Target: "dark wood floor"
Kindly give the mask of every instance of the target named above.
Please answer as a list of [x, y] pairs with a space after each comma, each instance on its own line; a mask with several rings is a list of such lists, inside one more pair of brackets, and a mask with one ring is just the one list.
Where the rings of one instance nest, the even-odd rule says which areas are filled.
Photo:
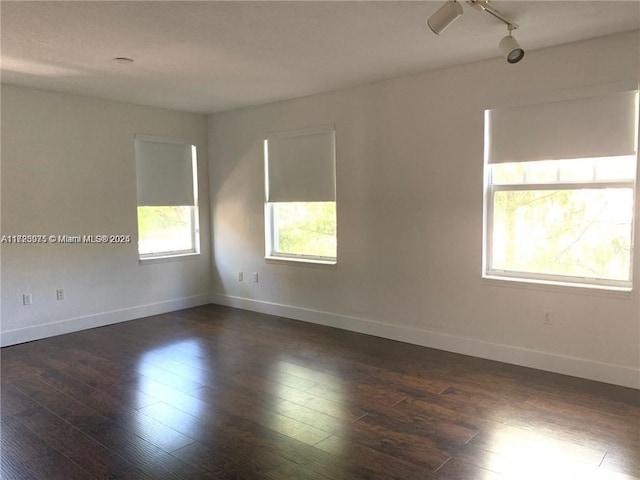
[[632, 390], [438, 351], [304, 323], [211, 305], [67, 335], [2, 349], [1, 430], [2, 478], [31, 480], [118, 479], [284, 479], [288, 480], [427, 479], [453, 480], [534, 479], [640, 479], [640, 391]]

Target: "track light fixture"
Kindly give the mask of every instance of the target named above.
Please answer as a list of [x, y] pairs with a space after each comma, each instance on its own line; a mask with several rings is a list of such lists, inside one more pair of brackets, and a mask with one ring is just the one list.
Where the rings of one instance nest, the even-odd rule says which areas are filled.
[[463, 14], [463, 9], [460, 3], [456, 1], [447, 1], [428, 19], [427, 24], [434, 33], [440, 34], [458, 18]]
[[525, 53], [511, 33], [513, 29], [510, 24], [508, 27], [509, 34], [502, 39], [499, 43], [499, 47], [503, 54], [506, 58], [508, 62], [512, 64], [517, 63], [523, 58]]
[[[503, 38], [499, 43], [499, 48], [509, 63], [518, 63], [524, 56], [524, 51], [512, 35], [512, 31], [518, 28], [518, 25], [506, 18], [504, 15], [489, 4], [489, 0], [466, 0], [469, 5], [478, 10], [483, 11], [491, 15], [506, 24], [508, 28], [508, 35]], [[456, 20], [463, 14], [463, 9], [461, 4], [455, 0], [447, 0], [427, 21], [429, 28], [436, 34], [440, 34], [445, 30]]]

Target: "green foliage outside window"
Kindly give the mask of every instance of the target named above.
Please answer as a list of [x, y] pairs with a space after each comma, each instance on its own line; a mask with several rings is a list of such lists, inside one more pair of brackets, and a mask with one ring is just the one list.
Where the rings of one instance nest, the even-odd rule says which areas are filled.
[[627, 281], [630, 277], [630, 270], [633, 206], [633, 192], [631, 188], [592, 188], [594, 189], [555, 190], [496, 191], [494, 195], [492, 268], [497, 269]]
[[337, 235], [336, 202], [288, 202], [272, 204], [276, 238], [274, 248], [275, 253], [320, 257], [337, 258]]
[[138, 213], [139, 251], [141, 255], [148, 254], [186, 251], [194, 249], [191, 226], [193, 206], [139, 206]]

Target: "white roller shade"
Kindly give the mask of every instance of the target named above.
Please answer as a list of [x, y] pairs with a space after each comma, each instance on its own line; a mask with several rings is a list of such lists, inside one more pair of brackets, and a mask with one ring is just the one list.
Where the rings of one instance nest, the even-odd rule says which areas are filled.
[[336, 194], [335, 151], [335, 133], [332, 127], [319, 127], [317, 128], [276, 133], [268, 136], [265, 149], [267, 181], [267, 201], [272, 202], [306, 202], [335, 201]]
[[144, 137], [138, 136], [135, 140], [138, 206], [195, 206], [194, 195], [194, 174], [192, 150], [192, 145], [154, 137]]
[[518, 162], [616, 156], [635, 154], [637, 144], [636, 91], [626, 91], [597, 96], [533, 105], [488, 110], [488, 163]]

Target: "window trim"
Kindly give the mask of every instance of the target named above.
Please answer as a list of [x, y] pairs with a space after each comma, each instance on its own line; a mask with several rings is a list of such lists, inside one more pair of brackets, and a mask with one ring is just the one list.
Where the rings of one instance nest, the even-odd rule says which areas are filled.
[[293, 265], [308, 266], [319, 267], [334, 268], [337, 264], [337, 260], [320, 260], [316, 258], [298, 258], [291, 256], [282, 256], [266, 255], [265, 258], [266, 263]]
[[[265, 201], [265, 249], [265, 259], [273, 261], [284, 262], [304, 263], [322, 265], [337, 265], [337, 257], [329, 257], [290, 253], [284, 253], [276, 251], [275, 245], [277, 245], [277, 237], [276, 223], [274, 213], [274, 202]], [[337, 207], [336, 209], [336, 217], [337, 215]]]
[[269, 169], [269, 140], [293, 138], [326, 133], [331, 134], [331, 139], [333, 146], [333, 166], [334, 184], [333, 201], [336, 205], [336, 224], [337, 222], [337, 210], [336, 171], [336, 133], [334, 124], [325, 124], [310, 127], [266, 133], [263, 138], [264, 180], [265, 195], [264, 207], [265, 257], [266, 263], [272, 263], [307, 266], [327, 267], [332, 269], [337, 263], [337, 251], [335, 257], [329, 257], [291, 253], [276, 252], [276, 246], [278, 242], [274, 207], [274, 203], [289, 203], [284, 201], [270, 200]]
[[[190, 208], [191, 224], [191, 242], [192, 248], [181, 250], [175, 250], [158, 252], [154, 252], [141, 254], [138, 243], [137, 248], [138, 260], [140, 265], [181, 261], [199, 257], [201, 253], [200, 248], [200, 231], [199, 198], [198, 157], [196, 144], [190, 141], [171, 137], [153, 136], [141, 134], [136, 134], [135, 141], [142, 141], [190, 146], [191, 154], [191, 165], [193, 180], [193, 205], [183, 205]], [[136, 217], [137, 238], [139, 238], [139, 225]], [[137, 205], [136, 212], [137, 214], [137, 208], [141, 206]]]
[[[625, 181], [619, 180], [596, 180], [590, 182], [526, 183], [512, 183], [492, 184], [492, 168], [494, 164], [485, 164], [485, 192], [483, 232], [483, 254], [482, 277], [484, 279], [544, 285], [599, 289], [626, 292], [632, 291], [634, 287], [634, 269], [635, 235], [637, 216], [637, 200], [636, 191], [637, 179]], [[632, 214], [630, 260], [628, 281], [564, 275], [492, 268], [494, 201], [495, 192], [502, 191], [555, 190], [606, 189], [607, 188], [631, 188], [635, 208]], [[636, 172], [638, 159], [636, 155]]]
[[141, 254], [138, 252], [140, 263], [154, 263], [147, 261], [156, 259], [160, 260], [172, 258], [180, 259], [189, 256], [196, 256], [200, 255], [200, 248], [199, 235], [200, 231], [199, 226], [199, 214], [198, 205], [192, 206], [185, 206], [190, 208], [191, 224], [191, 242], [193, 248], [178, 250], [174, 250]]
[[139, 257], [139, 265], [144, 265], [162, 263], [167, 263], [177, 261], [183, 261], [192, 259], [196, 259], [200, 257], [200, 252], [193, 252], [189, 253], [174, 253], [170, 255], [157, 256], [149, 257]]

